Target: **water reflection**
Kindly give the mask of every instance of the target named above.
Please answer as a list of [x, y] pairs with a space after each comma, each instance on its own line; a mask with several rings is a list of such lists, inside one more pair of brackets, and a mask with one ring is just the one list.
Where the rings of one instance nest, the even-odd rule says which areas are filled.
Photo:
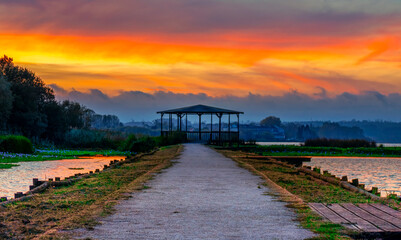
[[86, 173], [90, 171], [94, 171], [96, 169], [102, 169], [104, 165], [109, 163], [112, 160], [118, 159], [119, 160], [126, 157], [120, 156], [97, 156], [95, 157], [90, 157], [84, 158], [48, 161], [26, 162], [18, 162], [20, 166], [9, 169], [0, 169], [0, 197], [7, 197], [9, 198], [14, 197], [14, 192], [25, 192], [29, 190], [29, 185], [31, 185], [33, 178], [45, 179], [59, 177], [64, 178], [79, 173]]
[[401, 175], [400, 171], [401, 167], [401, 158], [368, 158], [346, 157], [313, 157], [311, 161], [303, 164], [307, 166], [316, 166], [321, 167], [322, 171], [327, 170], [331, 173], [337, 176], [348, 176], [349, 180], [356, 178], [358, 178], [360, 183], [364, 183], [369, 190], [373, 186], [377, 186], [380, 190], [383, 197], [390, 193], [396, 193], [397, 195], [401, 195]]

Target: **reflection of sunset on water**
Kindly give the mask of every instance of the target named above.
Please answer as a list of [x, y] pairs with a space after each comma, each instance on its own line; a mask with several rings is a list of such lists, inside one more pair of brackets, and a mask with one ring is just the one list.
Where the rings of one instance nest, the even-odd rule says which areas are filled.
[[349, 181], [356, 178], [359, 179], [359, 182], [365, 185], [368, 190], [373, 186], [378, 187], [381, 192], [381, 196], [386, 196], [387, 194], [394, 193], [401, 196], [401, 176], [399, 170], [401, 167], [401, 158], [367, 158], [349, 157], [351, 158], [343, 157], [313, 157], [311, 162], [304, 163], [304, 165], [321, 167], [322, 171], [327, 170], [331, 173], [339, 177], [344, 176], [348, 176]]
[[77, 173], [86, 173], [90, 171], [94, 171], [96, 169], [102, 169], [105, 164], [109, 164], [111, 160], [119, 160], [126, 157], [120, 156], [98, 156], [96, 157], [90, 157], [86, 158], [72, 159], [49, 161], [21, 162], [18, 163], [20, 166], [9, 169], [0, 169], [0, 181], [2, 184], [0, 188], [0, 197], [7, 197], [9, 198], [14, 197], [14, 193], [19, 192], [25, 192], [29, 190], [29, 185], [32, 185], [32, 178], [38, 178], [41, 180], [46, 180], [50, 178], [60, 177], [62, 179], [73, 175]]

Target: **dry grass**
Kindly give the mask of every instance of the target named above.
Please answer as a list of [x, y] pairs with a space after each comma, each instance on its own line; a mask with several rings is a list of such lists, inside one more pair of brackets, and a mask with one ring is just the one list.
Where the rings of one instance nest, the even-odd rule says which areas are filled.
[[28, 201], [9, 204], [6, 208], [0, 209], [0, 238], [29, 239], [37, 238], [44, 239], [56, 239], [69, 238], [64, 234], [59, 231], [83, 227], [90, 228], [97, 224], [96, 219], [100, 217], [105, 216], [113, 212], [113, 207], [118, 201], [127, 197], [127, 193], [142, 189], [144, 182], [151, 178], [153, 174], [158, 172], [164, 168], [168, 167], [172, 164], [171, 160], [177, 157], [182, 150], [182, 146], [170, 146], [162, 149], [151, 155], [142, 157], [140, 160], [132, 163], [127, 163], [115, 168], [95, 174], [88, 178], [80, 180], [69, 186], [50, 189], [41, 194], [37, 195]]

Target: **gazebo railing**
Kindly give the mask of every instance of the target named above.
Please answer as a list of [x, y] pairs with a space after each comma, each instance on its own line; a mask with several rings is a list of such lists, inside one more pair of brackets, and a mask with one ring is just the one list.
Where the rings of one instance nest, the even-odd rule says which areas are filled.
[[[239, 139], [239, 135], [237, 131], [209, 131], [205, 130], [200, 133], [201, 134], [201, 138], [199, 138], [199, 131], [188, 131], [186, 132], [184, 131], [180, 133], [186, 134], [186, 137], [188, 141], [195, 142], [220, 142], [218, 141], [225, 142], [237, 142]], [[162, 130], [162, 136], [168, 136], [175, 133], [174, 131], [166, 131]]]

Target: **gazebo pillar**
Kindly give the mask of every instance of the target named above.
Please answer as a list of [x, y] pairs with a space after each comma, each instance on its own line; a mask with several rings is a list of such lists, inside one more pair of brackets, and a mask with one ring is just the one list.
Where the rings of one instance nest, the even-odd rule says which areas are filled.
[[213, 114], [209, 115], [211, 116], [211, 120], [210, 131], [210, 143], [212, 143], [213, 139], [213, 130], [212, 132], [213, 125], [212, 118]]
[[231, 145], [231, 127], [230, 118], [231, 114], [228, 114], [228, 134], [229, 140], [228, 138], [229, 142], [230, 147]]
[[172, 115], [170, 112], [169, 117], [169, 136], [172, 130]]
[[185, 113], [185, 118], [186, 116], [185, 122], [186, 120], [185, 127], [185, 139], [187, 142], [188, 138], [188, 123], [187, 119], [188, 113]]
[[163, 119], [164, 113], [161, 113], [161, 136], [163, 136]]
[[177, 133], [180, 129], [180, 114], [177, 114]]
[[219, 119], [219, 143], [220, 145], [222, 141], [221, 140], [221, 118], [223, 114], [221, 113], [217, 113], [219, 114], [216, 114]]
[[237, 112], [237, 127], [238, 125], [237, 130], [238, 130], [237, 133], [237, 140], [238, 146], [239, 148], [240, 141], [239, 137], [240, 131], [240, 126], [239, 115]]
[[201, 115], [203, 114], [198, 113], [199, 119], [199, 140], [203, 139], [201, 137]]

